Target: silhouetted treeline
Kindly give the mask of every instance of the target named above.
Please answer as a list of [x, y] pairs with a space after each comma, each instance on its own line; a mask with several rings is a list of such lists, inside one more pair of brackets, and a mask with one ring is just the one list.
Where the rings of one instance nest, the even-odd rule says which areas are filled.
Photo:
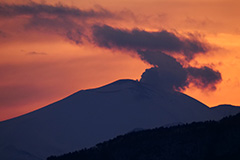
[[111, 140], [98, 144], [94, 147], [77, 151], [60, 156], [51, 156], [46, 160], [216, 160], [240, 160], [240, 114], [237, 115], [225, 118], [218, 122], [212, 121], [194, 123], [166, 128], [160, 128], [129, 133], [125, 135], [117, 137]]

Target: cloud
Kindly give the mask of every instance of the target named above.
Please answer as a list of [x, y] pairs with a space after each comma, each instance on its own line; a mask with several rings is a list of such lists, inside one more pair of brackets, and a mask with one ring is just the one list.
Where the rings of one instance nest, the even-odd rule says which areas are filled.
[[204, 66], [200, 68], [189, 67], [187, 68], [186, 69], [189, 75], [188, 80], [189, 81], [199, 88], [203, 88], [204, 89], [206, 88], [212, 90], [216, 90], [216, 84], [220, 82], [222, 80], [221, 73], [219, 71], [215, 71], [212, 69], [206, 66]]
[[82, 23], [75, 22], [75, 21], [70, 18], [66, 17], [58, 17], [52, 18], [46, 17], [36, 16], [32, 18], [25, 24], [25, 29], [28, 30], [35, 30], [45, 32], [52, 34], [54, 33], [63, 37], [66, 39], [76, 43], [76, 44], [80, 44], [82, 43], [82, 39], [84, 34], [85, 28]]
[[157, 88], [158, 88], [169, 91], [178, 90], [183, 90], [187, 88], [185, 87], [189, 87], [189, 84], [193, 84], [198, 88], [202, 89], [215, 90], [216, 88], [216, 84], [217, 84], [222, 80], [220, 72], [214, 70], [208, 67], [204, 66], [200, 68], [190, 67], [192, 66], [184, 67], [180, 64], [180, 63], [176, 61], [176, 59], [162, 52], [143, 51], [139, 51], [137, 52], [142, 60], [154, 66], [154, 67], [145, 70], [145, 71], [142, 75], [140, 81], [151, 85]]
[[204, 17], [204, 19], [199, 19], [198, 21], [195, 17], [191, 17], [187, 16], [184, 21], [187, 25], [191, 25], [193, 26], [200, 27], [198, 26], [204, 27], [214, 24], [215, 22], [207, 17]]
[[114, 14], [98, 6], [98, 10], [92, 10], [94, 9], [88, 10], [82, 10], [77, 8], [65, 6], [59, 3], [56, 5], [41, 4], [33, 2], [32, 2], [28, 4], [8, 4], [0, 3], [0, 16], [3, 17], [25, 16], [52, 16], [70, 17], [81, 18], [109, 18], [114, 17]]
[[94, 25], [92, 31], [93, 29], [93, 40], [98, 46], [108, 48], [130, 49], [131, 50], [148, 50], [155, 51], [170, 52], [184, 55], [187, 61], [193, 59], [195, 55], [201, 53], [205, 53], [209, 50], [209, 46], [205, 43], [200, 41], [196, 36], [192, 35], [185, 37], [175, 33], [164, 30], [156, 32], [150, 32], [143, 30], [137, 29], [127, 30], [115, 28], [107, 25], [100, 26], [98, 25]]
[[172, 57], [161, 52], [150, 52], [152, 51], [145, 52], [141, 51], [137, 53], [140, 54], [141, 59], [155, 66], [153, 67], [145, 70], [141, 77], [141, 82], [147, 83], [159, 88], [166, 90], [177, 90], [184, 89], [187, 85], [188, 87], [187, 78], [187, 73], [186, 71], [179, 62], [178, 62]]
[[[216, 90], [216, 84], [221, 81], [221, 76], [220, 72], [214, 70], [208, 67], [204, 66], [200, 68], [196, 68], [191, 66], [188, 62], [193, 59], [196, 54], [204, 53], [208, 52], [210, 48], [208, 44], [199, 40], [197, 36], [189, 33], [187, 37], [182, 36], [176, 33], [171, 32], [164, 30], [157, 32], [150, 32], [143, 30], [136, 29], [128, 30], [120, 29], [111, 27], [107, 25], [100, 26], [96, 24], [93, 28], [93, 40], [95, 44], [101, 47], [112, 49], [116, 48], [121, 49], [134, 50], [139, 56], [142, 60], [149, 64], [153, 65], [153, 67], [145, 70], [141, 77], [140, 81], [146, 83], [150, 84], [156, 87], [166, 90], [183, 90], [190, 86], [188, 84], [193, 84], [198, 88], [203, 89]], [[172, 56], [175, 54], [179, 54], [184, 56], [186, 61], [184, 67]]]
[[[87, 10], [82, 10], [77, 8], [65, 6], [60, 4], [55, 5], [41, 4], [32, 2], [27, 4], [6, 4], [0, 3], [0, 18], [19, 18], [23, 20], [26, 31], [33, 30], [38, 32], [41, 31], [53, 34], [57, 34], [79, 45], [84, 43], [85, 40], [100, 47], [111, 49], [119, 49], [132, 50], [136, 52], [142, 60], [154, 66], [144, 72], [140, 81], [152, 84], [166, 90], [181, 90], [186, 88], [192, 83], [197, 87], [203, 89], [207, 88], [211, 90], [216, 89], [216, 84], [221, 81], [221, 74], [217, 71], [205, 66], [198, 68], [191, 67], [188, 63], [190, 61], [198, 54], [205, 54], [210, 50], [210, 46], [202, 40], [200, 36], [191, 34], [186, 35], [182, 35], [176, 32], [172, 32], [165, 30], [154, 32], [143, 30], [136, 28], [131, 30], [115, 28], [108, 25], [99, 25], [105, 23], [104, 19], [116, 19], [120, 17], [116, 14], [99, 7], [97, 9]], [[184, 57], [188, 67], [183, 67], [173, 56], [177, 54]], [[36, 52], [32, 52], [31, 55], [40, 54]]]
[[71, 7], [58, 3], [57, 5], [41, 4], [32, 2], [27, 4], [12, 4], [0, 3], [0, 20], [12, 19], [16, 19], [20, 23], [18, 28], [23, 26], [26, 32], [31, 31], [41, 32], [60, 35], [66, 39], [71, 41], [77, 44], [83, 43], [83, 38], [86, 38], [88, 41], [87, 31], [93, 23], [102, 23], [106, 19], [118, 19], [119, 17], [118, 15], [111, 12], [105, 9], [100, 7], [96, 7], [93, 9], [86, 10], [82, 10], [78, 8]]
[[47, 55], [47, 53], [43, 52], [39, 52], [34, 51], [26, 53], [28, 55]]
[[[184, 36], [177, 33], [164, 30], [156, 32], [151, 32], [143, 30], [137, 29], [128, 30], [124, 29], [114, 28], [108, 25], [99, 25], [108, 22], [104, 20], [121, 20], [121, 18], [126, 17], [126, 14], [134, 16], [131, 12], [129, 13], [113, 13], [103, 8], [99, 7], [88, 10], [82, 10], [78, 8], [70, 7], [65, 5], [59, 4], [56, 5], [42, 4], [32, 2], [27, 4], [8, 4], [0, 3], [0, 18], [15, 18], [23, 22], [24, 24], [25, 31], [34, 30], [34, 31], [60, 35], [66, 39], [77, 44], [82, 44], [84, 40], [96, 44], [97, 46], [111, 49], [115, 48], [119, 49], [142, 50], [160, 51], [175, 54], [182, 54], [188, 62], [197, 54], [206, 53], [210, 48], [208, 44], [200, 40], [199, 36], [190, 34], [188, 36]], [[92, 35], [88, 34], [92, 32]]]

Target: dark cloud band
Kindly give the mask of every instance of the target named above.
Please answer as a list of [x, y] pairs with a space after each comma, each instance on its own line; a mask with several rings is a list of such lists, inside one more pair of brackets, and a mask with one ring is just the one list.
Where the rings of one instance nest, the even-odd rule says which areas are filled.
[[59, 4], [55, 5], [41, 4], [32, 2], [28, 4], [8, 4], [0, 3], [0, 16], [5, 17], [17, 16], [24, 15], [28, 15], [32, 16], [48, 14], [49, 15], [63, 16], [66, 17], [66, 16], [78, 18], [101, 18], [114, 17], [114, 14], [102, 8], [98, 8], [98, 10], [83, 10], [76, 8], [66, 6]]
[[131, 30], [126, 30], [114, 28], [107, 25], [101, 26], [93, 26], [93, 39], [96, 44], [101, 47], [110, 48], [128, 49], [135, 50], [149, 50], [154, 51], [173, 52], [184, 55], [187, 60], [191, 60], [197, 54], [202, 53], [206, 53], [209, 49], [207, 44], [198, 40], [197, 37], [192, 36], [187, 38], [168, 31], [164, 30], [157, 32], [148, 32], [144, 30], [135, 29]]

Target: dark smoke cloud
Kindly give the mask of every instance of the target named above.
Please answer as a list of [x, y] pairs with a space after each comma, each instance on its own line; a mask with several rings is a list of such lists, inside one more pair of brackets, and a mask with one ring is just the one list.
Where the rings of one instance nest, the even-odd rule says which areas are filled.
[[[137, 53], [142, 60], [154, 66], [153, 67], [145, 70], [141, 77], [141, 82], [147, 83], [159, 88], [166, 90], [182, 90], [189, 86], [189, 84], [193, 84], [197, 87], [201, 89], [205, 89], [216, 90], [216, 84], [221, 81], [221, 74], [217, 71], [205, 66], [201, 68], [190, 67], [183, 67], [176, 59], [172, 57], [172, 53], [175, 54], [181, 54], [185, 56], [185, 60], [189, 61], [194, 58], [195, 55], [201, 53], [206, 53], [210, 48], [207, 44], [202, 42], [198, 40], [199, 39], [190, 33], [188, 37], [184, 37], [171, 32], [165, 30], [157, 32], [149, 32], [142, 30], [136, 29], [130, 30], [126, 30], [114, 28], [106, 25], [102, 26], [98, 26], [94, 25], [93, 28], [93, 40], [98, 46], [111, 49], [113, 48], [133, 50], [138, 52]], [[168, 55], [166, 53], [167, 51]]]
[[216, 89], [216, 84], [220, 82], [222, 80], [221, 75], [218, 71], [214, 71], [214, 70], [210, 68], [205, 66], [200, 68], [190, 67], [185, 68], [178, 62], [172, 57], [162, 52], [143, 51], [139, 51], [138, 54], [140, 55], [141, 59], [148, 63], [153, 65], [154, 67], [145, 70], [145, 71], [142, 75], [140, 81], [151, 85], [158, 88], [169, 91], [178, 90], [183, 90], [191, 84], [193, 84], [197, 87], [201, 89], [205, 89], [214, 90]]
[[188, 84], [186, 80], [187, 80], [187, 73], [186, 71], [179, 62], [178, 62], [172, 57], [161, 52], [143, 52], [141, 51], [137, 53], [139, 53], [141, 58], [142, 59], [147, 62], [155, 66], [153, 67], [145, 70], [141, 77], [141, 82], [147, 83], [159, 88], [166, 90], [170, 90], [177, 89], [175, 90], [184, 89]]
[[208, 67], [204, 66], [205, 67], [197, 68], [192, 67], [186, 68], [186, 69], [189, 75], [189, 81], [193, 83], [193, 84], [199, 88], [207, 88], [211, 90], [215, 90], [216, 88], [215, 84], [221, 81], [222, 80], [221, 73], [212, 69]]
[[110, 48], [128, 49], [135, 50], [150, 50], [154, 51], [173, 52], [184, 55], [188, 61], [189, 60], [193, 59], [196, 54], [202, 53], [206, 53], [209, 49], [208, 45], [198, 40], [198, 38], [193, 36], [187, 37], [180, 36], [174, 33], [164, 30], [157, 32], [149, 32], [142, 30], [136, 29], [130, 30], [126, 30], [114, 28], [107, 25], [100, 26], [96, 25], [93, 28], [93, 39], [96, 44], [101, 47]]

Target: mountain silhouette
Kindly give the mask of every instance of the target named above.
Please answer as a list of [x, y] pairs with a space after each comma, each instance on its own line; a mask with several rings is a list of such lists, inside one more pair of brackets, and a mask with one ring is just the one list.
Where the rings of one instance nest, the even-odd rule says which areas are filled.
[[163, 126], [169, 126], [179, 124], [209, 120], [218, 120], [225, 116], [237, 114], [240, 108], [226, 105], [210, 108], [197, 100], [179, 92], [169, 92], [158, 89], [141, 82], [126, 79], [120, 80], [99, 88], [79, 91], [61, 100], [33, 112], [6, 121], [0, 122], [0, 159], [7, 160], [40, 160], [45, 159], [51, 155], [58, 155], [79, 149], [93, 146], [100, 142], [107, 140], [116, 136], [130, 132], [137, 129], [148, 129]]

